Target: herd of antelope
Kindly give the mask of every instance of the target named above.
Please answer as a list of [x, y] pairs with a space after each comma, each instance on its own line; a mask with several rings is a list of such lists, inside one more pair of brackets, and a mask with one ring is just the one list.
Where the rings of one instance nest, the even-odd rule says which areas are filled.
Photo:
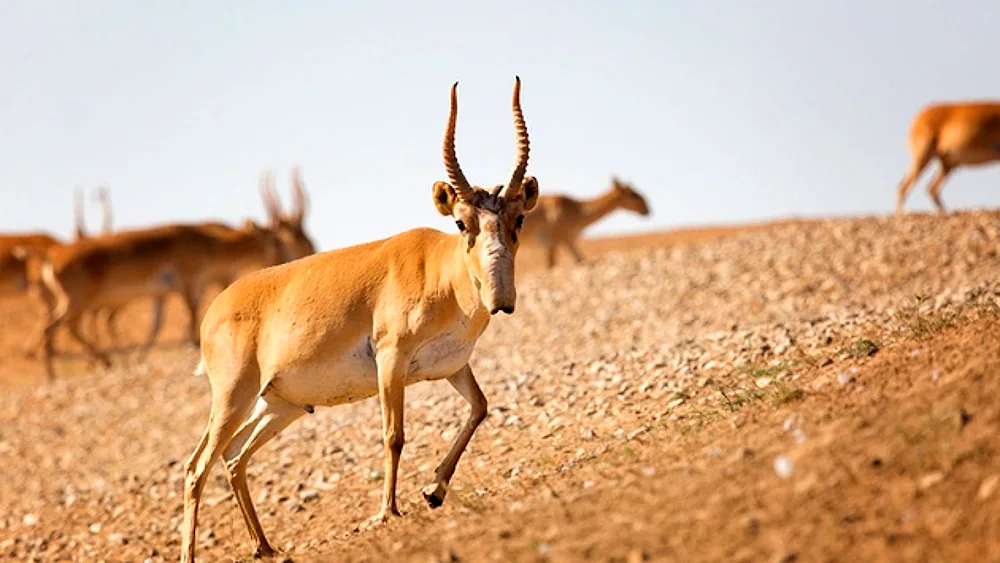
[[[430, 508], [441, 506], [461, 455], [487, 413], [487, 403], [468, 360], [494, 314], [513, 314], [516, 308], [515, 261], [522, 240], [532, 239], [545, 246], [548, 267], [554, 266], [557, 248], [564, 247], [578, 263], [583, 257], [576, 243], [583, 229], [618, 208], [648, 216], [648, 203], [631, 186], [614, 177], [609, 191], [589, 201], [541, 194], [539, 180], [527, 174], [530, 150], [529, 136], [520, 101], [521, 81], [516, 77], [512, 99], [516, 147], [513, 171], [504, 181], [486, 188], [470, 183], [458, 162], [455, 145], [458, 108], [457, 83], [453, 84], [442, 152], [447, 180], [432, 183], [431, 200], [439, 213], [455, 222], [453, 235], [423, 227], [364, 244], [317, 253], [303, 226], [308, 201], [298, 169], [292, 173], [293, 210], [285, 213], [274, 190], [274, 174], [262, 174], [261, 191], [269, 221], [263, 227], [248, 218], [239, 228], [215, 222], [169, 225], [113, 232], [108, 190], [99, 190], [106, 218], [101, 235], [88, 235], [82, 221], [83, 195], [76, 194], [76, 240], [65, 244], [46, 234], [7, 236], [0, 243], [0, 281], [5, 289], [32, 293], [44, 303], [48, 317], [40, 336], [46, 371], [52, 378], [53, 334], [63, 326], [94, 360], [109, 365], [108, 355], [81, 334], [81, 319], [90, 314], [96, 335], [98, 313], [105, 311], [108, 334], [113, 338], [115, 312], [140, 297], [153, 300], [153, 319], [142, 353], [149, 349], [161, 327], [165, 298], [179, 294], [188, 310], [190, 340], [200, 346], [200, 361], [194, 373], [207, 376], [212, 394], [208, 424], [185, 468], [181, 561], [194, 561], [198, 506], [211, 468], [220, 457], [258, 558], [275, 554], [264, 533], [247, 486], [247, 466], [252, 455], [294, 421], [319, 406], [337, 406], [377, 396], [381, 408], [385, 467], [381, 506], [372, 526], [399, 515], [396, 499], [398, 467], [404, 443], [404, 388], [416, 382], [445, 379], [470, 405], [470, 415], [423, 493]], [[915, 162], [898, 189], [897, 213], [915, 178], [933, 157], [941, 161], [941, 170], [930, 186], [932, 200], [941, 212], [940, 187], [946, 174], [957, 166], [1000, 160], [1000, 104], [933, 105], [918, 114], [909, 139]], [[198, 308], [205, 290], [214, 283], [224, 288], [211, 302], [199, 323]], [[36, 337], [26, 347], [31, 352], [38, 346]]]
[[48, 234], [38, 233], [4, 236], [0, 241], [0, 284], [5, 293], [26, 292], [36, 297], [44, 304], [47, 317], [40, 334], [31, 335], [25, 347], [25, 354], [33, 355], [41, 342], [42, 356], [48, 378], [53, 379], [53, 344], [56, 331], [63, 326], [91, 358], [106, 366], [111, 365], [107, 354], [81, 332], [82, 321], [88, 314], [92, 320], [92, 337], [97, 336], [98, 316], [104, 311], [108, 336], [116, 340], [115, 315], [125, 305], [139, 298], [152, 298], [153, 318], [142, 354], [152, 345], [161, 327], [166, 299], [171, 293], [181, 296], [190, 316], [189, 339], [198, 343], [198, 306], [203, 294], [211, 284], [227, 285], [246, 272], [298, 258], [314, 252], [314, 245], [303, 229], [307, 203], [301, 178], [297, 170], [292, 174], [294, 203], [291, 212], [283, 212], [274, 190], [274, 174], [263, 173], [261, 190], [270, 221], [265, 227], [248, 219], [239, 228], [216, 222], [173, 224], [112, 232], [109, 196], [105, 188], [99, 191], [105, 213], [104, 229], [100, 235], [88, 235], [83, 222], [83, 197], [78, 190], [76, 201], [76, 238], [71, 242], [63, 242]]

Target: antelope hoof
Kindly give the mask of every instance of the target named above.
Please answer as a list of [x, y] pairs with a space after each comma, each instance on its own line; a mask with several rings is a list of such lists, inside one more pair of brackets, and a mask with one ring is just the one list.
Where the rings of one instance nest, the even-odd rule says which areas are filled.
[[265, 543], [256, 548], [253, 554], [253, 559], [261, 559], [267, 557], [272, 557], [276, 555], [275, 551], [269, 544]]
[[433, 509], [441, 506], [442, 505], [447, 492], [445, 485], [442, 483], [436, 483], [423, 488], [422, 493], [429, 506]]
[[363, 529], [370, 530], [378, 527], [387, 523], [394, 518], [398, 518], [401, 516], [398, 510], [382, 510], [377, 514], [368, 519], [364, 524]]

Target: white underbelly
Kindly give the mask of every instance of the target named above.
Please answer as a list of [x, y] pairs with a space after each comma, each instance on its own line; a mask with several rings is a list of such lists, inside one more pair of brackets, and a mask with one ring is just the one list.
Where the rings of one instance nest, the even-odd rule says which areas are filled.
[[412, 382], [445, 378], [451, 376], [468, 363], [474, 348], [474, 342], [447, 333], [429, 342], [419, 349], [410, 365], [410, 371], [407, 378], [408, 384]]
[[[287, 370], [274, 374], [271, 384], [284, 398], [294, 403], [318, 406], [331, 406], [355, 402], [375, 396], [378, 392], [377, 365], [370, 337], [366, 336], [334, 360], [303, 364], [293, 370]], [[469, 361], [475, 344], [446, 333], [428, 342], [419, 349], [411, 360], [406, 378], [407, 385], [422, 381], [445, 378], [457, 372]]]

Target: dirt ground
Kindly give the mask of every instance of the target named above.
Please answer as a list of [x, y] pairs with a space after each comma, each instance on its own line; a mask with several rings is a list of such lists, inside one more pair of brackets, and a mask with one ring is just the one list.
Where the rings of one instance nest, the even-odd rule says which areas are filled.
[[[1000, 211], [970, 211], [951, 214], [787, 222], [590, 240], [581, 246], [588, 260], [573, 265], [564, 254], [554, 270], [543, 269], [538, 250], [525, 247], [519, 263], [519, 306], [514, 316], [494, 320], [473, 357], [473, 367], [490, 404], [490, 413], [463, 456], [444, 506], [431, 511], [420, 495], [468, 412], [468, 406], [442, 381], [407, 388], [407, 442], [401, 462], [400, 507], [405, 517], [369, 531], [359, 525], [379, 508], [382, 464], [378, 404], [373, 400], [305, 415], [255, 456], [250, 467], [250, 486], [270, 540], [284, 551], [277, 561], [1000, 561], [1000, 281]], [[23, 300], [0, 304], [0, 473], [8, 481], [0, 495], [0, 558], [41, 561], [162, 561], [178, 559], [183, 465], [203, 430], [208, 410], [208, 382], [191, 374], [198, 352], [179, 340], [186, 318], [176, 302], [168, 311], [170, 325], [153, 355], [141, 364], [130, 350], [149, 322], [148, 304], [136, 303], [122, 321], [126, 341], [109, 370], [91, 368], [63, 338], [58, 382], [43, 386], [40, 366], [19, 356], [24, 339], [40, 328], [37, 308]], [[244, 560], [253, 551], [219, 466], [207, 488], [200, 519], [198, 558], [205, 561]]]

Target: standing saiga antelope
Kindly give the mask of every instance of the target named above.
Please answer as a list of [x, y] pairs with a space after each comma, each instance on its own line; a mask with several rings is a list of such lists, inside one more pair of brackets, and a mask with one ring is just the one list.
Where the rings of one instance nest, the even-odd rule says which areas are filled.
[[210, 468], [220, 455], [224, 458], [228, 479], [258, 556], [273, 555], [252, 502], [245, 475], [250, 457], [288, 425], [317, 406], [335, 406], [377, 396], [381, 405], [385, 468], [381, 510], [370, 521], [375, 524], [399, 515], [396, 498], [397, 470], [404, 441], [404, 389], [408, 384], [445, 378], [471, 405], [470, 415], [423, 495], [431, 507], [441, 506], [460, 457], [487, 412], [487, 403], [468, 361], [492, 314], [514, 312], [516, 301], [514, 266], [523, 214], [534, 207], [538, 196], [538, 180], [525, 176], [529, 154], [529, 137], [520, 105], [520, 78], [515, 81], [512, 104], [517, 145], [516, 164], [507, 183], [488, 190], [470, 185], [459, 166], [454, 147], [457, 116], [457, 82], [451, 89], [450, 112], [443, 144], [443, 157], [449, 183], [438, 181], [432, 187], [433, 204], [442, 215], [453, 218], [460, 232], [451, 235], [427, 228], [406, 231], [386, 239], [314, 255], [246, 275], [215, 297], [202, 323], [202, 357], [196, 373], [209, 375], [212, 393], [211, 411], [205, 432], [186, 465], [182, 561], [194, 560], [198, 507]]
[[918, 112], [912, 122], [908, 139], [912, 159], [911, 166], [898, 186], [896, 215], [902, 214], [907, 195], [917, 178], [934, 158], [941, 164], [928, 186], [928, 193], [937, 211], [943, 213], [945, 209], [940, 195], [943, 184], [949, 174], [957, 167], [983, 165], [1000, 160], [1000, 102], [983, 101], [932, 104]]
[[630, 185], [612, 176], [612, 186], [604, 193], [591, 199], [579, 200], [563, 195], [549, 195], [539, 197], [535, 210], [527, 214], [522, 236], [526, 240], [533, 240], [544, 245], [547, 255], [547, 268], [554, 268], [557, 249], [560, 245], [567, 248], [577, 264], [584, 259], [576, 244], [584, 229], [620, 208], [628, 210], [643, 216], [648, 216], [650, 211], [646, 199]]

